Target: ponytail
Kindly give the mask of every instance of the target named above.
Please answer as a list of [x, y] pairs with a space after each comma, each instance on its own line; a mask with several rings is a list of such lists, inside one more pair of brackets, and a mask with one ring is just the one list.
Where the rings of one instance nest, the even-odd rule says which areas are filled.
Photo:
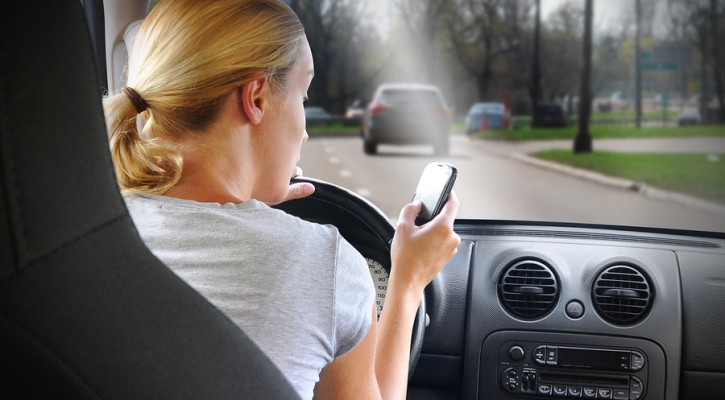
[[[139, 132], [138, 127], [136, 105], [125, 92], [104, 98], [104, 108], [112, 157], [119, 186], [123, 193], [136, 192], [155, 194], [163, 194], [176, 184], [181, 175], [182, 163], [181, 155], [164, 141], [159, 138], [144, 139]], [[140, 115], [147, 115], [151, 112], [147, 110]]]
[[[123, 192], [165, 193], [179, 181], [182, 169], [182, 158], [177, 144], [188, 135], [203, 132], [217, 117], [224, 100], [238, 88], [262, 74], [268, 77], [272, 89], [280, 91], [286, 87], [288, 74], [301, 56], [301, 49], [306, 41], [303, 27], [294, 11], [281, 0], [219, 0], [202, 5], [196, 0], [162, 0], [145, 19], [136, 35], [127, 65], [127, 87], [103, 100], [112, 155], [119, 186]], [[144, 118], [143, 126], [139, 132], [138, 115]]]

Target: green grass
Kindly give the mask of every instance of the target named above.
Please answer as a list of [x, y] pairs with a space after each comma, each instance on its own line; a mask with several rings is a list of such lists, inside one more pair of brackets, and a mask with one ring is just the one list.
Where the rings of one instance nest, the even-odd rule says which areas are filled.
[[[590, 126], [590, 133], [594, 139], [611, 138], [635, 138], [658, 137], [691, 137], [714, 136], [725, 136], [725, 125], [707, 125], [683, 127], [659, 126], [638, 128], [627, 126]], [[532, 128], [525, 126], [515, 130], [494, 130], [474, 134], [478, 137], [511, 140], [542, 140], [565, 139], [574, 139], [578, 127], [556, 128]]]
[[600, 151], [575, 155], [569, 150], [557, 149], [538, 152], [531, 155], [542, 159], [598, 172], [607, 175], [643, 182], [652, 187], [689, 194], [699, 198], [725, 203], [725, 154], [712, 155], [693, 153], [623, 153]]
[[[593, 113], [591, 116], [592, 119], [627, 119], [634, 120], [636, 117], [636, 113], [633, 109], [629, 111], [614, 111]], [[659, 110], [645, 112], [642, 114], [642, 118], [647, 119], [651, 119], [658, 120], [663, 118], [663, 112], [660, 108]], [[666, 113], [666, 118], [670, 120], [676, 120], [680, 113], [680, 109], [675, 109], [669, 108]], [[572, 114], [570, 118], [576, 118], [578, 114]]]

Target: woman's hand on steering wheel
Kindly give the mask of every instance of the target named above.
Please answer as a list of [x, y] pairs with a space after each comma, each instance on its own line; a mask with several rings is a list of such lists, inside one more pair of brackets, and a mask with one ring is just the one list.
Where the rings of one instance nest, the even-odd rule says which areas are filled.
[[[284, 200], [277, 202], [267, 202], [266, 204], [270, 206], [274, 206], [287, 201], [299, 199], [309, 196], [314, 193], [315, 189], [314, 185], [309, 182], [298, 182], [294, 183], [290, 183], [288, 187], [288, 191], [287, 195]], [[302, 169], [297, 165], [295, 174], [292, 178], [298, 177], [303, 175]]]

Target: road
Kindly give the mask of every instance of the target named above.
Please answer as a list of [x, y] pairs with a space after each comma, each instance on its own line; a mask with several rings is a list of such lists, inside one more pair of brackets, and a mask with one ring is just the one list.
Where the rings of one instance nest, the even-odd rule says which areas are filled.
[[379, 155], [371, 156], [363, 154], [361, 138], [312, 138], [304, 146], [300, 163], [305, 175], [338, 184], [356, 192], [374, 203], [393, 221], [397, 218], [400, 208], [411, 199], [420, 174], [426, 164], [433, 161], [445, 161], [457, 166], [459, 174], [454, 188], [461, 202], [458, 218], [576, 222], [657, 227], [725, 232], [725, 213], [712, 210], [705, 210], [665, 200], [647, 197], [639, 193], [602, 185], [588, 180], [533, 166], [510, 157], [511, 153], [528, 151], [532, 146], [473, 140], [461, 135], [451, 137], [451, 154], [447, 157], [435, 157], [428, 146], [379, 146]]

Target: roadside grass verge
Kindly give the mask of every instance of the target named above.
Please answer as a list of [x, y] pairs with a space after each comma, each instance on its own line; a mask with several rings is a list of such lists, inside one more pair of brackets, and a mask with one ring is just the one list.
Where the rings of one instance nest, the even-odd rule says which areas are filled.
[[319, 137], [328, 136], [359, 136], [361, 128], [358, 124], [351, 125], [340, 122], [338, 123], [332, 123], [328, 125], [308, 125], [306, 129], [310, 137], [321, 136]]
[[666, 190], [684, 193], [700, 198], [725, 204], [725, 154], [679, 153], [623, 153], [604, 151], [595, 151], [591, 153], [573, 154], [570, 150], [556, 149], [538, 152], [530, 155], [541, 159], [597, 172], [607, 175], [643, 182], [650, 186]]
[[[683, 127], [665, 126], [643, 127], [639, 129], [628, 126], [590, 126], [590, 133], [593, 139], [614, 138], [636, 138], [659, 137], [692, 137], [715, 136], [725, 136], [725, 125], [701, 125], [699, 126], [687, 126]], [[531, 128], [526, 126], [513, 130], [494, 130], [473, 134], [477, 137], [492, 139], [515, 140], [547, 140], [566, 139], [573, 140], [577, 131], [577, 127], [557, 128]]]

